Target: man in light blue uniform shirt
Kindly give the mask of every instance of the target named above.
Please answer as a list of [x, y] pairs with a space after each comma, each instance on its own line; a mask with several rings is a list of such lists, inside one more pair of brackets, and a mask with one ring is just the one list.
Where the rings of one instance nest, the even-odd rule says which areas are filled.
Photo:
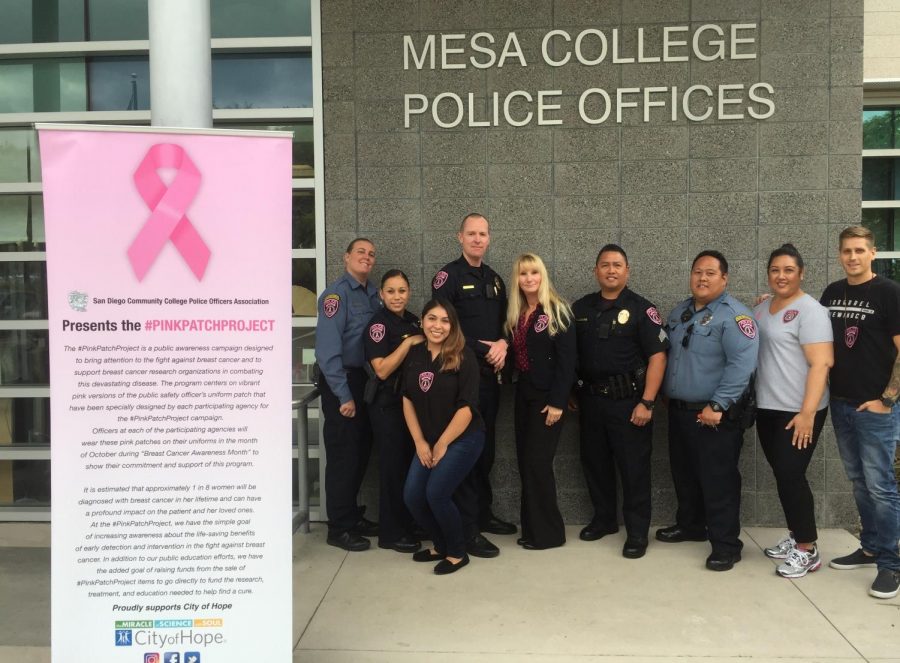
[[738, 419], [739, 402], [756, 367], [758, 344], [757, 329], [750, 310], [725, 292], [728, 279], [728, 263], [719, 251], [703, 251], [694, 259], [690, 281], [692, 297], [675, 307], [669, 316], [667, 326], [671, 343], [663, 389], [669, 400], [669, 447], [671, 468], [678, 502], [675, 525], [658, 530], [655, 537], [662, 542], [700, 541], [709, 539], [713, 549], [706, 561], [707, 569], [725, 572], [741, 559], [740, 520], [741, 478], [738, 465], [744, 431]]
[[372, 434], [366, 404], [363, 399], [366, 381], [363, 332], [370, 318], [381, 306], [377, 288], [367, 280], [375, 261], [375, 248], [372, 242], [362, 237], [351, 242], [344, 256], [346, 272], [322, 293], [318, 301], [315, 354], [320, 370], [319, 387], [324, 418], [323, 434], [326, 453], [325, 488], [329, 521], [327, 543], [351, 551], [366, 550], [371, 544], [365, 536], [377, 536], [377, 524], [363, 518], [363, 508], [357, 505], [357, 497], [366, 469], [372, 445]]

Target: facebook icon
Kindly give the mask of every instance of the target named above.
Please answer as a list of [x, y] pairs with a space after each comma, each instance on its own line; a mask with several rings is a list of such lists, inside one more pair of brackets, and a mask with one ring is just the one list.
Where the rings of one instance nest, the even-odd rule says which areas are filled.
[[115, 646], [132, 646], [132, 630], [115, 630]]
[[182, 663], [182, 662], [179, 652], [165, 652], [164, 654], [163, 663]]

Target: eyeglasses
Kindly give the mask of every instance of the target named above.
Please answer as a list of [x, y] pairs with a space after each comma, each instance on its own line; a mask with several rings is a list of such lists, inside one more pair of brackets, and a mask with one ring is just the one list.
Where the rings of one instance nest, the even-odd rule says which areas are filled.
[[691, 337], [694, 330], [694, 323], [693, 323], [687, 327], [685, 335], [682, 339], [681, 343], [683, 348], [688, 348], [689, 343]]

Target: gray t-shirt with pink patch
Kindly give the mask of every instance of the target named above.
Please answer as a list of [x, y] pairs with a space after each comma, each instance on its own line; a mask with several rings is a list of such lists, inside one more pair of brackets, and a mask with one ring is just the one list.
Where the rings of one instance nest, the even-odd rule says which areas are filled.
[[[834, 341], [828, 310], [809, 294], [804, 294], [776, 313], [769, 313], [771, 299], [756, 306], [753, 312], [758, 325], [760, 337], [756, 385], [758, 408], [798, 413], [802, 406], [809, 367], [803, 351], [802, 345]], [[817, 410], [827, 406], [829, 397], [827, 385]]]

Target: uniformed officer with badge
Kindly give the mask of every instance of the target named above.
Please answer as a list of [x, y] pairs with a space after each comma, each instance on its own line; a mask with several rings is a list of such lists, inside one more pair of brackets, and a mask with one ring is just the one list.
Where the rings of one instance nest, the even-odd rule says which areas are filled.
[[580, 533], [581, 540], [592, 541], [618, 531], [617, 514], [616, 466], [622, 479], [623, 517], [627, 535], [622, 556], [634, 559], [644, 556], [647, 546], [651, 512], [650, 464], [652, 445], [652, 415], [665, 371], [668, 342], [659, 313], [652, 303], [628, 289], [629, 266], [626, 252], [619, 245], [607, 244], [598, 252], [594, 273], [601, 290], [582, 297], [573, 306], [578, 348], [578, 362], [581, 460], [594, 512], [592, 520]]
[[372, 242], [358, 237], [350, 243], [344, 256], [346, 272], [319, 296], [315, 354], [320, 372], [318, 383], [324, 420], [323, 432], [326, 455], [325, 488], [329, 521], [327, 543], [351, 551], [366, 550], [371, 545], [366, 537], [378, 534], [377, 524], [363, 518], [364, 507], [357, 506], [357, 497], [366, 469], [371, 449], [372, 436], [364, 392], [367, 377], [364, 368], [363, 333], [368, 322], [381, 306], [377, 288], [367, 280], [375, 261], [375, 248]]
[[499, 554], [499, 549], [481, 535], [480, 531], [501, 534], [514, 534], [517, 529], [513, 524], [502, 521], [492, 513], [492, 491], [489, 478], [495, 455], [495, 425], [499, 402], [498, 374], [505, 364], [508, 344], [503, 334], [507, 305], [506, 286], [500, 276], [482, 261], [490, 243], [489, 223], [482, 214], [472, 213], [464, 218], [457, 236], [462, 248], [462, 256], [437, 272], [432, 283], [432, 296], [448, 299], [457, 310], [466, 342], [479, 359], [480, 370], [479, 409], [486, 428], [484, 449], [477, 464], [455, 494], [455, 500], [460, 510], [467, 539], [467, 551], [472, 556], [493, 557]]
[[741, 559], [740, 520], [741, 478], [738, 465], [743, 436], [743, 418], [748, 386], [756, 366], [758, 347], [757, 329], [749, 309], [725, 292], [728, 280], [728, 264], [721, 252], [709, 250], [698, 254], [693, 263], [690, 279], [692, 297], [675, 307], [668, 318], [667, 325], [671, 343], [663, 390], [669, 401], [669, 447], [671, 467], [678, 503], [675, 525], [657, 530], [656, 538], [662, 542], [710, 541], [712, 550], [706, 561], [707, 569], [725, 572]]

